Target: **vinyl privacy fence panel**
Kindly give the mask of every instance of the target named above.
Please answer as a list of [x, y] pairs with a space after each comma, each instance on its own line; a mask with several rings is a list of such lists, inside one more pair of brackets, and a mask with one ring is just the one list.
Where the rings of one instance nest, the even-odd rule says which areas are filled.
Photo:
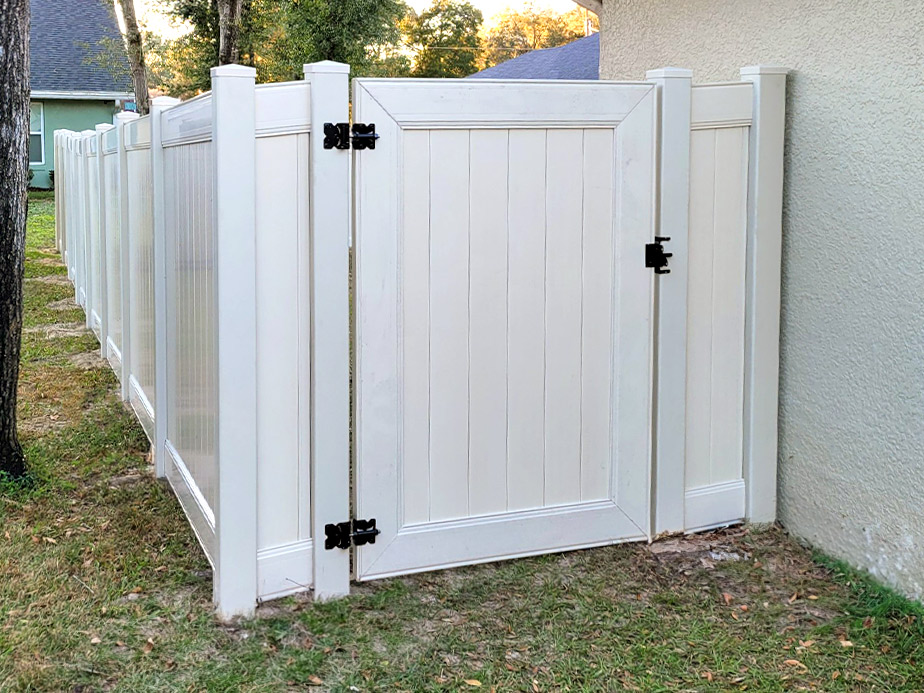
[[[362, 579], [622, 541], [752, 519], [773, 519], [775, 496], [775, 411], [779, 297], [779, 221], [784, 71], [758, 67], [733, 84], [694, 86], [689, 71], [664, 68], [638, 84], [440, 80], [358, 80], [353, 89], [355, 120], [376, 128], [379, 140], [349, 136], [348, 66], [326, 62], [306, 66], [305, 81], [255, 86], [253, 70], [233, 65], [213, 69], [213, 91], [183, 103], [160, 97], [147, 117], [119, 115], [115, 128], [56, 133], [57, 239], [80, 303], [154, 448], [156, 472], [170, 482], [214, 570], [215, 603], [223, 616], [251, 612], [256, 602], [311, 588], [320, 600], [348, 593], [350, 576]], [[355, 304], [349, 305], [350, 252], [355, 260]]]

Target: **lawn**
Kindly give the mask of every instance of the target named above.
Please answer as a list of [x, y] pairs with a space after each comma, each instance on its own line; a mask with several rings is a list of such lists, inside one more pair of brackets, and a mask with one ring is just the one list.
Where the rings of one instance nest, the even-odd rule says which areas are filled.
[[255, 619], [223, 626], [212, 616], [210, 569], [170, 492], [153, 478], [145, 436], [118, 398], [116, 378], [99, 358], [96, 338], [80, 328], [83, 318], [54, 249], [53, 200], [34, 195], [30, 206], [20, 412], [21, 432], [32, 472], [27, 483], [0, 482], [0, 691], [377, 691], [790, 691], [924, 691], [924, 609], [796, 543], [779, 529], [760, 531], [738, 528], [652, 545], [627, 545], [388, 580], [355, 587], [352, 598], [322, 605], [296, 597], [263, 605]]

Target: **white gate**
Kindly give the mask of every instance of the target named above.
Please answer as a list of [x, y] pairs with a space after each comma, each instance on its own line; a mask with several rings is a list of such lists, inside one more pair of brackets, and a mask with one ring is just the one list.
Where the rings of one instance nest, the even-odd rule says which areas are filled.
[[364, 579], [648, 537], [650, 529], [652, 271], [645, 268], [645, 245], [655, 234], [656, 91], [653, 84], [387, 80], [356, 80], [354, 88], [355, 120], [374, 124], [380, 137], [373, 150], [356, 152], [356, 448], [355, 493], [357, 518], [376, 518], [379, 537], [356, 551], [355, 576]]

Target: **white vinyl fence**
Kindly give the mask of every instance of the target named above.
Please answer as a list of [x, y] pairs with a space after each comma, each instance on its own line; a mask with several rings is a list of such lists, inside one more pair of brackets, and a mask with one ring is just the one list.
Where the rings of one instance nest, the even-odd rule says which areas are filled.
[[[694, 86], [689, 71], [665, 67], [638, 83], [465, 80], [355, 80], [353, 90], [354, 137], [349, 136], [348, 66], [327, 62], [305, 66], [305, 81], [255, 86], [253, 69], [233, 65], [212, 69], [212, 91], [182, 103], [161, 96], [148, 116], [119, 115], [116, 126], [55, 134], [57, 241], [91, 328], [153, 445], [157, 475], [169, 480], [213, 567], [215, 603], [223, 616], [251, 612], [258, 601], [311, 588], [322, 599], [348, 594], [350, 575], [359, 580], [702, 529], [747, 520], [775, 519], [780, 246], [785, 69], [745, 68], [740, 82]], [[354, 342], [354, 409], [350, 412], [350, 333]], [[352, 315], [349, 296], [350, 253], [356, 265]]]

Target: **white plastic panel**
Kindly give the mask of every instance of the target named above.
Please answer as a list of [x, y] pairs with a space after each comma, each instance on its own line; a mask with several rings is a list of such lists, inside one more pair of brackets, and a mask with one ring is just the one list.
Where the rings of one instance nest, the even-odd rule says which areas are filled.
[[217, 367], [215, 273], [215, 239], [212, 200], [213, 170], [210, 141], [164, 148], [167, 248], [167, 441], [183, 464], [208, 507], [214, 511], [217, 494], [217, 457], [216, 442], [217, 408], [216, 373]]
[[748, 137], [748, 128], [743, 126], [693, 130], [691, 142], [691, 174], [687, 335], [688, 339], [687, 366], [686, 486], [688, 490], [742, 479], [743, 458], [745, 273]]

